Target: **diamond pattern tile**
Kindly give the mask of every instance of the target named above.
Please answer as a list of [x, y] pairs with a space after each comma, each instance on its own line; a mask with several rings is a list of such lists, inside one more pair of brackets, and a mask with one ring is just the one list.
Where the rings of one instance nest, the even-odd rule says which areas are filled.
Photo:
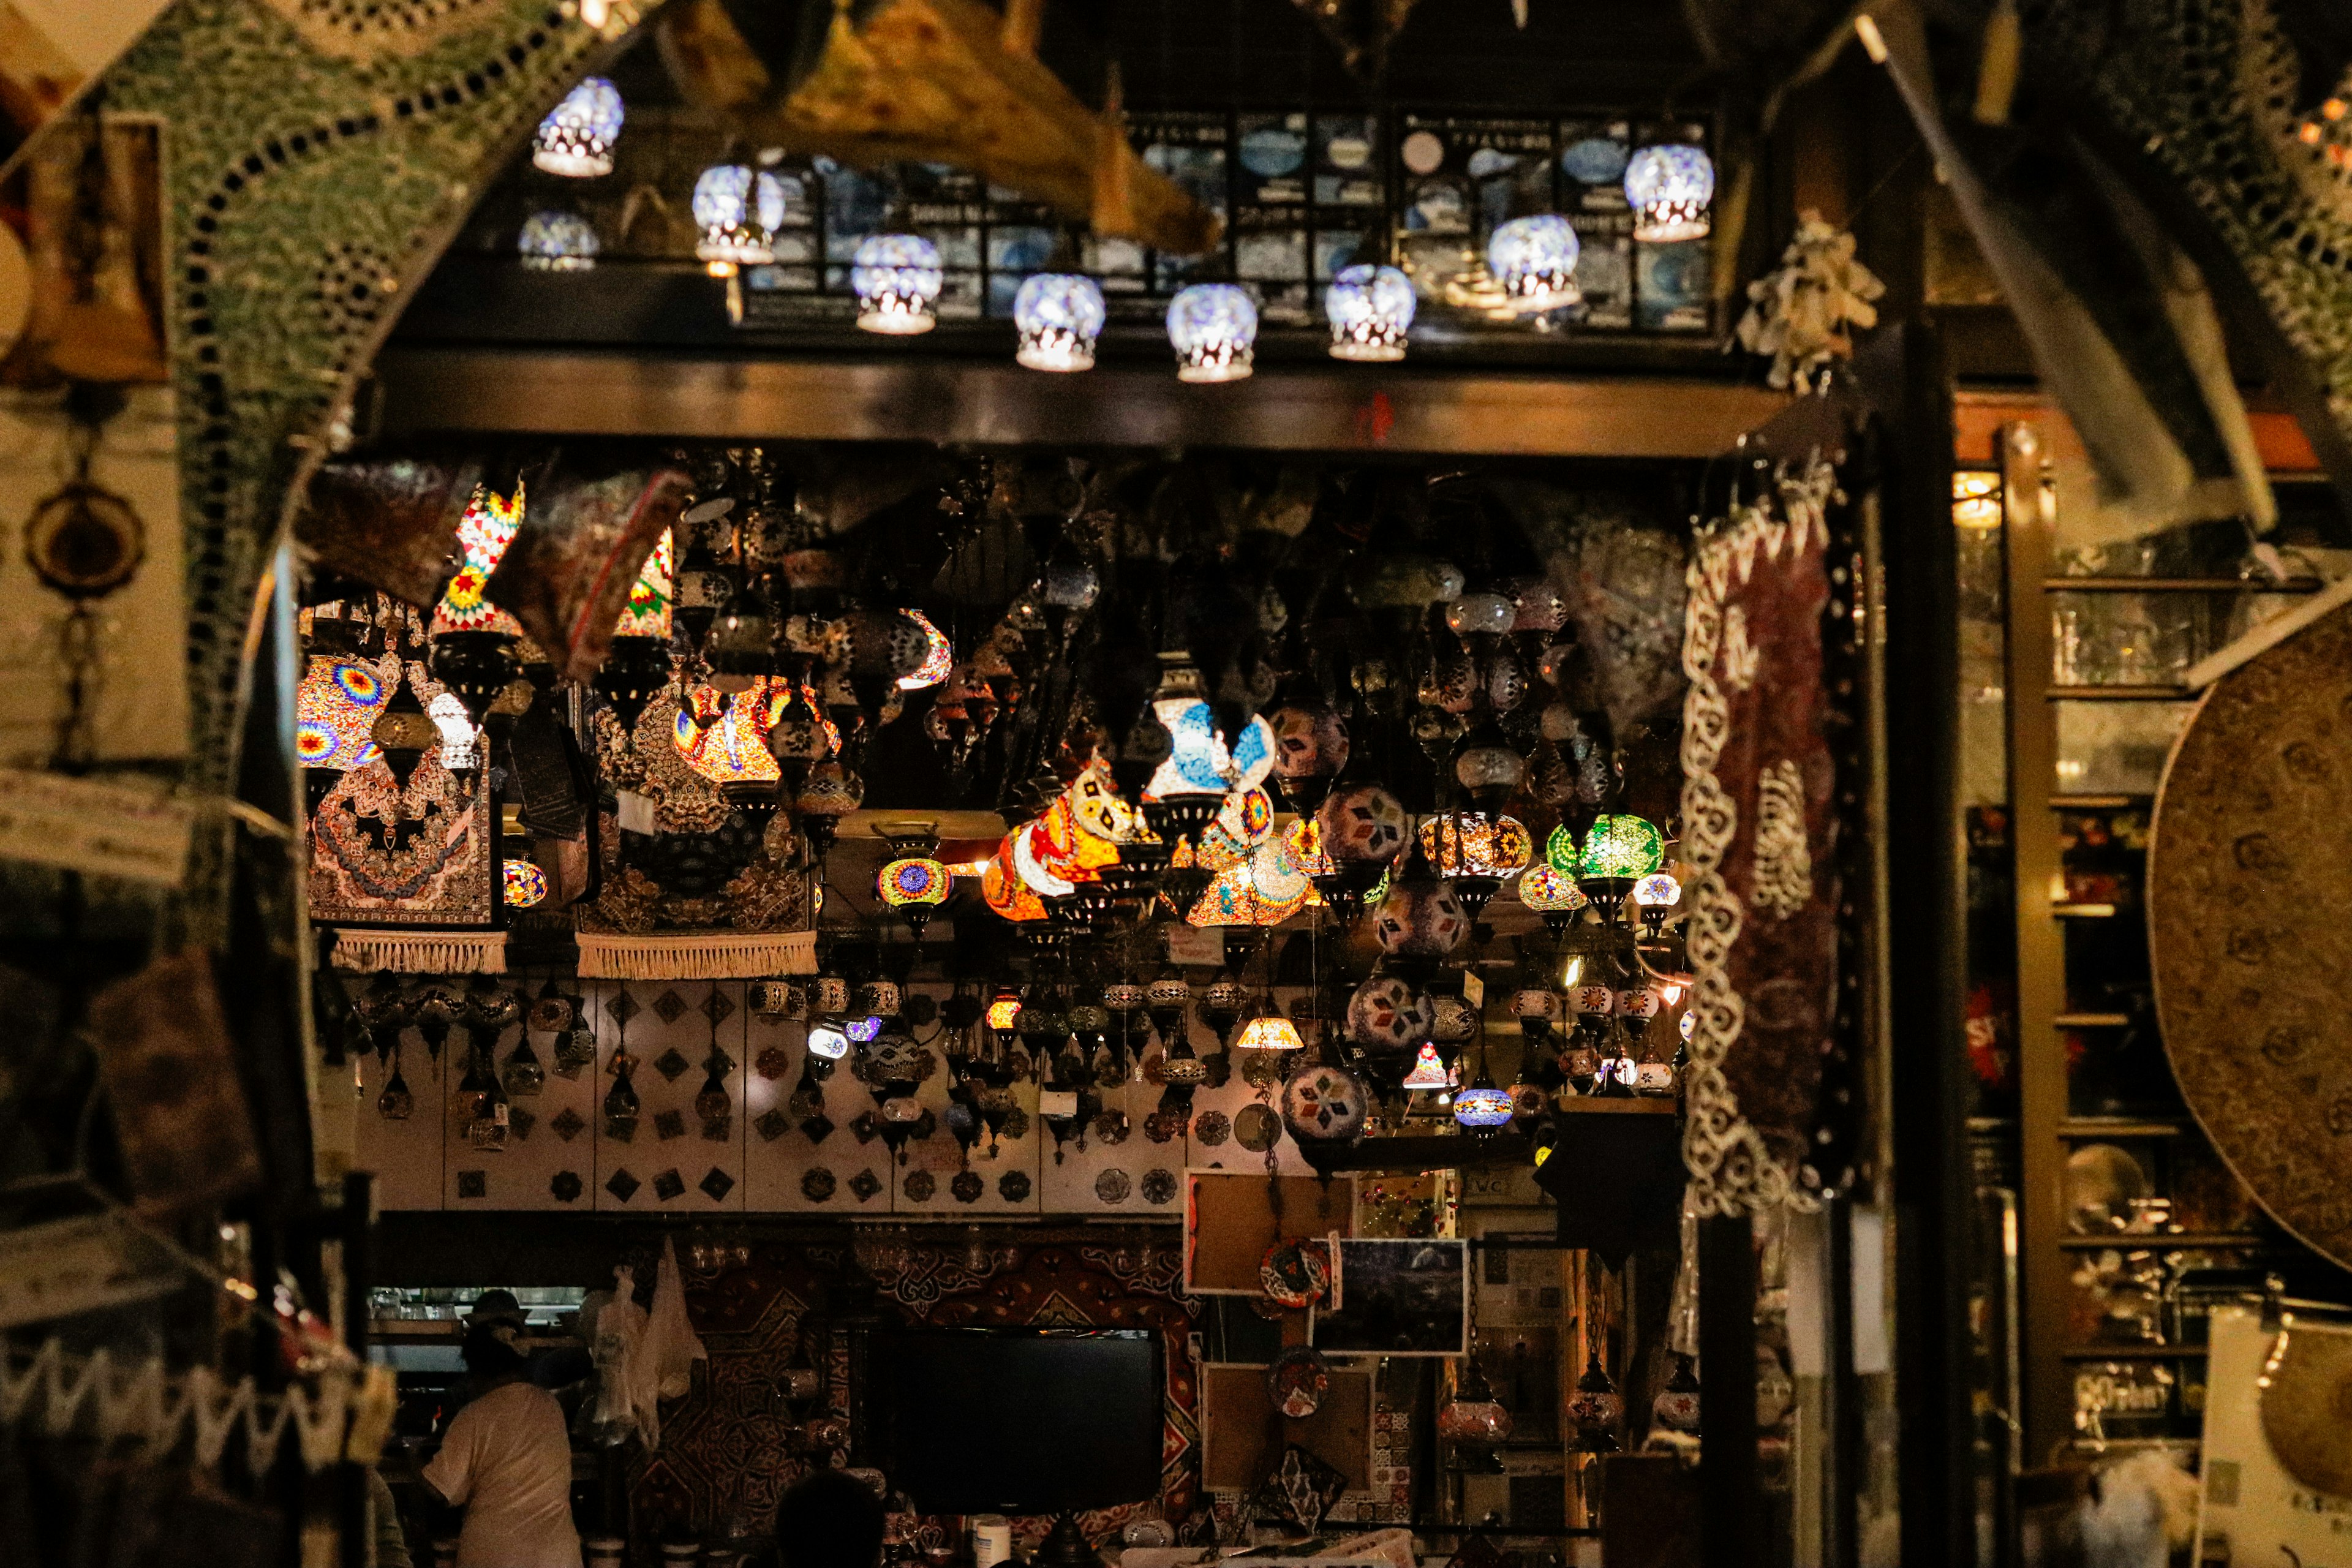
[[625, 1168], [616, 1169], [604, 1184], [607, 1191], [622, 1203], [627, 1203], [641, 1187], [642, 1183]]
[[566, 1107], [550, 1121], [550, 1127], [562, 1142], [571, 1142], [588, 1125], [573, 1108]]
[[615, 1023], [624, 1026], [639, 1015], [644, 1009], [627, 988], [623, 985], [606, 1004], [606, 1011]]
[[801, 1129], [813, 1144], [821, 1144], [835, 1129], [835, 1124], [821, 1113], [805, 1118], [800, 1124]]
[[566, 1204], [576, 1202], [583, 1192], [583, 1184], [578, 1173], [568, 1170], [559, 1172], [552, 1177], [550, 1185], [551, 1194], [560, 1202]]
[[665, 989], [652, 1003], [652, 1008], [657, 1017], [665, 1024], [675, 1024], [688, 1009], [689, 1005], [674, 989]]
[[457, 1176], [457, 1191], [460, 1199], [481, 1199], [487, 1196], [487, 1175], [485, 1171], [459, 1171]]
[[686, 1182], [675, 1167], [658, 1173], [652, 1184], [658, 1199], [664, 1202], [673, 1201], [686, 1190]]
[[674, 1046], [654, 1060], [652, 1066], [668, 1081], [675, 1082], [691, 1065], [689, 1059]]
[[735, 1184], [734, 1179], [719, 1167], [713, 1165], [698, 1184], [701, 1190], [714, 1202], [722, 1202]]
[[655, 1119], [655, 1126], [657, 1136], [661, 1141], [667, 1141], [683, 1136], [685, 1132], [684, 1113], [675, 1109], [659, 1112]]
[[719, 985], [713, 984], [699, 1009], [714, 1026], [722, 1024], [737, 1010], [735, 1003]]
[[781, 1110], [772, 1108], [755, 1120], [753, 1126], [765, 1141], [772, 1142], [790, 1130], [791, 1121]]
[[871, 1170], [862, 1169], [847, 1184], [850, 1190], [862, 1203], [869, 1200], [882, 1189], [882, 1183]]
[[732, 1135], [732, 1115], [704, 1120], [701, 1126], [701, 1135], [705, 1141], [723, 1143], [730, 1141]]
[[520, 1106], [511, 1106], [509, 1110], [509, 1134], [515, 1142], [527, 1142], [536, 1125], [537, 1119], [534, 1113]]

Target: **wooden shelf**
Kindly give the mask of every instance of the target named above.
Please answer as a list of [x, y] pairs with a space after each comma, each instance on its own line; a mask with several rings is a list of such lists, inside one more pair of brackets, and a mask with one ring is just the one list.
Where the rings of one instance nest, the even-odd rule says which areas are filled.
[[2104, 810], [2126, 809], [2144, 805], [2152, 805], [2154, 796], [2148, 794], [2118, 794], [2115, 795], [2053, 795], [2047, 798], [2046, 805], [2053, 810]]
[[2094, 1117], [2066, 1119], [2059, 1123], [2059, 1138], [2069, 1140], [2178, 1136], [2189, 1128], [2188, 1118], [2151, 1118]]
[[2118, 906], [2112, 903], [2082, 903], [2053, 902], [2052, 914], [2060, 919], [2113, 919], [2118, 914]]
[[2051, 1020], [2053, 1026], [2062, 1028], [2113, 1028], [2128, 1026], [2132, 1020], [2128, 1014], [2083, 1012], [2059, 1014]]
[[2118, 1345], [2111, 1347], [2089, 1347], [2069, 1348], [2062, 1352], [2064, 1359], [2071, 1362], [2092, 1362], [2205, 1360], [2208, 1347], [2200, 1345]]
[[2242, 1233], [2118, 1233], [2109, 1236], [2069, 1236], [2060, 1239], [2061, 1249], [2070, 1251], [2115, 1251], [2252, 1250], [2269, 1244], [2264, 1237]]
[[2098, 685], [2082, 684], [2054, 685], [2046, 689], [2045, 695], [2050, 701], [2155, 702], [2185, 700], [2194, 695], [2188, 688], [2178, 683], [2137, 685]]
[[2048, 592], [2105, 593], [2245, 593], [2312, 594], [2326, 585], [2319, 578], [2294, 578], [2273, 582], [2232, 578], [2170, 578], [2119, 576], [2060, 576], [2043, 578], [2042, 586]]

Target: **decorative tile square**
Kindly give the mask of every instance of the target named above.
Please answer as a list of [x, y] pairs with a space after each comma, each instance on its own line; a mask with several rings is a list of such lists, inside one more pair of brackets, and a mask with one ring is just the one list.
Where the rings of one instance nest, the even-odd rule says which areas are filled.
[[660, 1200], [666, 1202], [673, 1200], [682, 1194], [686, 1188], [686, 1183], [677, 1169], [673, 1167], [657, 1174], [653, 1183], [654, 1190]]
[[509, 1109], [509, 1132], [512, 1139], [518, 1142], [527, 1142], [536, 1125], [537, 1118], [531, 1111], [518, 1106]]
[[835, 1125], [828, 1118], [819, 1114], [805, 1118], [800, 1124], [800, 1128], [813, 1144], [820, 1144], [835, 1130]]
[[674, 1046], [654, 1060], [653, 1065], [667, 1081], [675, 1082], [691, 1065], [688, 1058]]
[[487, 1196], [487, 1175], [485, 1171], [458, 1171], [456, 1183], [457, 1196], [462, 1199], [481, 1199]]
[[616, 1169], [604, 1184], [607, 1191], [622, 1203], [627, 1203], [643, 1184], [625, 1168]]
[[862, 1202], [869, 1200], [882, 1189], [882, 1183], [871, 1170], [861, 1169], [847, 1184], [852, 1193]]
[[781, 1110], [772, 1108], [755, 1120], [753, 1126], [765, 1141], [772, 1142], [790, 1130], [791, 1122]]
[[624, 1026], [639, 1015], [643, 1009], [627, 987], [619, 988], [606, 1005], [606, 1011], [615, 1023]]
[[732, 1115], [705, 1120], [701, 1125], [701, 1136], [706, 1141], [723, 1143], [731, 1141]]
[[567, 1107], [551, 1121], [550, 1127], [562, 1142], [568, 1142], [576, 1138], [586, 1126], [586, 1122], [574, 1109]]
[[722, 1202], [735, 1184], [735, 1180], [723, 1170], [714, 1164], [698, 1184], [701, 1190], [714, 1202]]
[[761, 1078], [772, 1081], [782, 1076], [791, 1069], [791, 1057], [782, 1047], [770, 1046], [761, 1049], [755, 1059], [754, 1068]]
[[716, 1026], [724, 1023], [736, 1010], [736, 1004], [719, 985], [713, 984], [698, 1010]]
[[685, 1131], [684, 1113], [675, 1109], [658, 1113], [654, 1121], [657, 1137], [662, 1141], [668, 1141], [683, 1136]]
[[562, 1203], [570, 1204], [578, 1200], [583, 1194], [583, 1184], [581, 1177], [575, 1173], [568, 1170], [557, 1173], [550, 1183], [551, 1194]]
[[812, 1203], [821, 1203], [830, 1200], [835, 1190], [835, 1178], [830, 1171], [820, 1165], [810, 1168], [803, 1173], [801, 1184], [802, 1194]]
[[918, 1169], [908, 1173], [902, 1183], [902, 1189], [909, 1200], [918, 1203], [929, 1202], [936, 1191], [936, 1178], [929, 1170]]
[[604, 1136], [606, 1141], [625, 1144], [633, 1142], [637, 1124], [635, 1117], [621, 1120], [607, 1117], [604, 1123]]
[[1027, 1199], [1033, 1188], [1031, 1179], [1026, 1173], [1015, 1170], [1005, 1173], [999, 1178], [998, 1190], [1004, 1202], [1018, 1205]]
[[673, 989], [666, 989], [652, 1002], [652, 1008], [657, 1017], [665, 1024], [673, 1024], [688, 1010], [689, 1005]]

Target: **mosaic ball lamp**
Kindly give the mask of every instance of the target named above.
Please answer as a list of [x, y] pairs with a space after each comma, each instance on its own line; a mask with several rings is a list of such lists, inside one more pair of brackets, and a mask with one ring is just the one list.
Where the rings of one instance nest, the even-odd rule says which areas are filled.
[[691, 199], [691, 212], [700, 235], [695, 252], [713, 278], [732, 278], [740, 266], [767, 264], [774, 259], [770, 236], [784, 216], [783, 186], [772, 174], [758, 174], [745, 164], [714, 164], [698, 177]]
[[1682, 886], [1671, 874], [1660, 870], [1640, 878], [1634, 885], [1632, 895], [1643, 926], [1653, 938], [1660, 933], [1666, 920], [1682, 897]]
[[548, 894], [548, 880], [544, 870], [530, 859], [508, 858], [502, 862], [502, 883], [504, 904], [510, 910], [527, 910], [543, 903]]
[[572, 213], [551, 210], [535, 213], [521, 226], [517, 242], [521, 265], [530, 270], [573, 272], [593, 269], [602, 245], [593, 226], [583, 217]]
[[1251, 375], [1258, 319], [1255, 305], [1245, 289], [1231, 283], [1202, 283], [1183, 288], [1171, 302], [1166, 318], [1168, 336], [1178, 359], [1180, 382], [1205, 384], [1236, 381]]
[[953, 667], [954, 652], [951, 640], [918, 610], [907, 609], [899, 613], [919, 627], [926, 641], [922, 660], [913, 670], [897, 679], [897, 686], [901, 690], [920, 689], [945, 682]]
[[1423, 1038], [1430, 1030], [1430, 1012], [1426, 998], [1401, 977], [1374, 974], [1360, 984], [1350, 996], [1346, 1014], [1348, 1035], [1352, 1041], [1369, 1050], [1403, 1051]]
[[952, 891], [952, 873], [944, 863], [926, 856], [910, 856], [891, 860], [877, 872], [877, 891], [883, 902], [905, 918], [919, 938], [931, 912], [946, 900]]
[[1094, 279], [1081, 274], [1040, 273], [1024, 279], [1016, 295], [1013, 313], [1017, 337], [1016, 362], [1026, 368], [1052, 372], [1080, 372], [1094, 365], [1096, 342], [1107, 319], [1103, 294]]
[[1580, 297], [1573, 279], [1580, 247], [1576, 231], [1565, 217], [1551, 214], [1513, 219], [1497, 226], [1490, 238], [1486, 254], [1488, 269], [1517, 311], [1538, 314], [1576, 303]]
[[1339, 270], [1326, 293], [1326, 311], [1331, 332], [1330, 355], [1340, 360], [1374, 363], [1396, 362], [1405, 357], [1407, 335], [1415, 313], [1416, 300], [1412, 283], [1399, 268], [1387, 266], [1357, 265]]
[[1634, 214], [1633, 237], [1641, 241], [1667, 242], [1703, 238], [1710, 233], [1709, 209], [1715, 187], [1715, 168], [1702, 148], [1685, 143], [1664, 143], [1643, 148], [1629, 161], [1623, 179], [1624, 195]]
[[857, 327], [882, 335], [915, 335], [929, 331], [937, 324], [934, 305], [943, 285], [940, 256], [934, 243], [921, 236], [880, 233], [863, 239], [854, 254], [849, 281], [858, 301]]
[[1662, 870], [1664, 860], [1664, 838], [1658, 827], [1635, 815], [1603, 815], [1596, 819], [1582, 846], [1580, 873], [1582, 878], [1622, 879], [1631, 883]]
[[807, 1034], [807, 1047], [812, 1055], [830, 1060], [837, 1060], [847, 1055], [851, 1045], [847, 1034], [840, 1027], [828, 1024], [818, 1024], [811, 1026]]
[[1563, 938], [1588, 900], [1570, 876], [1557, 869], [1547, 861], [1532, 865], [1519, 877], [1518, 892], [1522, 905], [1539, 915], [1554, 939]]
[[1581, 852], [1571, 828], [1565, 823], [1555, 828], [1548, 839], [1546, 848], [1546, 863], [1553, 869], [1572, 879], [1579, 876], [1581, 870]]
[[1453, 1110], [1456, 1122], [1473, 1132], [1487, 1132], [1509, 1123], [1514, 1117], [1514, 1106], [1510, 1093], [1493, 1085], [1482, 1075], [1474, 1085], [1462, 1090], [1455, 1096]]
[[1474, 876], [1498, 879], [1516, 875], [1528, 867], [1532, 856], [1532, 837], [1523, 824], [1508, 815], [1489, 818], [1468, 812], [1435, 815], [1423, 820], [1417, 832], [1421, 845], [1442, 877]]
[[614, 166], [612, 153], [625, 121], [625, 106], [619, 91], [608, 79], [592, 76], [577, 84], [541, 121], [535, 135], [532, 164], [543, 172], [568, 177], [594, 177], [610, 174]]

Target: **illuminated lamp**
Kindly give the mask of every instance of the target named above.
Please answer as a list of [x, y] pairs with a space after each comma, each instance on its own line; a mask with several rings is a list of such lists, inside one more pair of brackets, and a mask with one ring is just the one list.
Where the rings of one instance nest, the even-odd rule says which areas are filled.
[[908, 608], [899, 613], [919, 626], [925, 637], [925, 651], [921, 663], [911, 672], [898, 679], [897, 684], [899, 690], [914, 690], [938, 685], [945, 680], [953, 667], [953, 647], [950, 638], [919, 611]]
[[1079, 372], [1093, 368], [1097, 341], [1107, 318], [1103, 294], [1095, 280], [1082, 274], [1038, 273], [1024, 279], [1016, 294], [1013, 313], [1017, 337], [1016, 362], [1026, 368], [1050, 372]]
[[1563, 937], [1589, 900], [1571, 877], [1545, 863], [1533, 864], [1522, 874], [1518, 885], [1519, 897], [1524, 906], [1538, 914], [1556, 941]]
[[1330, 355], [1340, 360], [1378, 363], [1400, 361], [1405, 357], [1407, 335], [1417, 307], [1412, 284], [1400, 269], [1388, 266], [1356, 265], [1339, 270], [1326, 293], [1326, 311], [1331, 332]]
[[783, 185], [772, 173], [756, 173], [748, 165], [721, 163], [705, 169], [695, 184], [690, 210], [701, 235], [694, 251], [712, 278], [731, 278], [742, 265], [765, 265], [774, 260], [771, 236], [785, 216], [786, 200]]
[[1290, 1051], [1303, 1048], [1303, 1042], [1293, 1021], [1276, 1011], [1269, 1010], [1245, 1024], [1234, 1045], [1240, 1049]]
[[1655, 826], [1638, 816], [1622, 814], [1598, 816], [1582, 846], [1578, 874], [1580, 885], [1606, 920], [1612, 920], [1638, 880], [1664, 868], [1665, 847], [1664, 836]]
[[501, 863], [503, 900], [509, 909], [528, 910], [543, 902], [548, 895], [549, 886], [545, 871], [531, 860], [520, 858], [507, 858]]
[[878, 234], [865, 238], [853, 255], [849, 283], [858, 300], [857, 327], [882, 335], [917, 335], [930, 331], [936, 323], [934, 305], [944, 283], [938, 247], [925, 237], [907, 234]]
[[624, 101], [616, 87], [606, 78], [593, 76], [581, 80], [542, 120], [534, 137], [533, 165], [541, 171], [566, 177], [595, 177], [610, 174], [614, 166], [612, 153], [625, 120]]
[[1166, 318], [1168, 335], [1178, 360], [1180, 382], [1202, 384], [1230, 382], [1248, 377], [1252, 372], [1258, 318], [1255, 303], [1246, 289], [1232, 283], [1200, 283], [1182, 289], [1171, 302]]
[[1488, 269], [1516, 311], [1531, 315], [1579, 303], [1580, 296], [1573, 279], [1580, 247], [1576, 230], [1567, 219], [1555, 213], [1513, 219], [1497, 226], [1490, 237], [1486, 254]]
[[838, 762], [829, 760], [812, 768], [795, 794], [793, 805], [799, 826], [821, 858], [829, 848], [836, 837], [841, 818], [857, 809], [863, 798], [863, 783]]
[[850, 1038], [842, 1028], [828, 1023], [812, 1025], [807, 1033], [807, 1047], [812, 1055], [832, 1060], [837, 1060], [846, 1056], [850, 1048]]
[[1516, 1111], [1509, 1092], [1494, 1086], [1483, 1068], [1473, 1085], [1463, 1089], [1455, 1096], [1453, 1110], [1454, 1120], [1465, 1129], [1477, 1133], [1489, 1132], [1510, 1122]]
[[1654, 940], [1660, 935], [1665, 921], [1681, 898], [1683, 891], [1678, 881], [1670, 874], [1661, 871], [1643, 876], [1636, 881], [1632, 895], [1645, 930]]
[[1425, 1041], [1418, 1047], [1413, 1065], [1402, 1080], [1402, 1087], [1408, 1090], [1441, 1090], [1449, 1087], [1454, 1079], [1451, 1071], [1439, 1054], [1433, 1043]]
[[1700, 147], [1685, 143], [1662, 143], [1640, 149], [1628, 162], [1623, 178], [1623, 192], [1634, 213], [1633, 238], [1640, 241], [1670, 242], [1703, 238], [1710, 233], [1709, 207], [1716, 184], [1713, 163]]
[[951, 869], [934, 858], [936, 836], [929, 823], [913, 825], [889, 824], [877, 826], [877, 833], [890, 845], [894, 857], [882, 867], [877, 875], [877, 892], [881, 900], [906, 919], [918, 942], [932, 912], [950, 896], [953, 887]]
[[521, 267], [530, 270], [572, 272], [593, 269], [602, 245], [593, 226], [578, 214], [555, 210], [541, 210], [526, 219], [518, 233], [517, 248]]
[[1574, 833], [1564, 822], [1553, 830], [1547, 842], [1546, 861], [1551, 868], [1571, 879], [1580, 876], [1581, 867], [1580, 852]]

